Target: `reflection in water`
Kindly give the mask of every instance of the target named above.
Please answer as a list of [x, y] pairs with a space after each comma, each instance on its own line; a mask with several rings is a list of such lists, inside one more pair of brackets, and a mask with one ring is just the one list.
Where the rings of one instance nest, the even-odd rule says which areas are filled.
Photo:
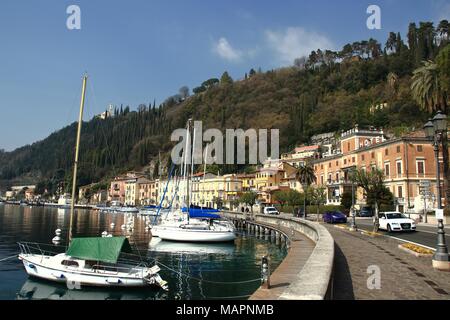
[[[18, 293], [16, 298], [19, 300], [98, 300], [137, 300], [148, 299], [145, 294], [153, 288], [148, 288], [117, 289], [83, 288], [82, 290], [72, 289], [68, 289], [65, 285], [32, 278], [27, 279]], [[164, 291], [160, 290], [156, 292], [152, 299], [160, 300], [163, 299], [167, 299], [167, 295]]]
[[[248, 234], [240, 235], [232, 244], [195, 244], [164, 242], [157, 238], [153, 239], [146, 228], [148, 218], [137, 215], [107, 214], [86, 210], [76, 210], [74, 217], [74, 236], [99, 236], [104, 230], [116, 236], [123, 235], [127, 237], [139, 256], [151, 263], [157, 262], [161, 269], [160, 275], [170, 284], [168, 293], [148, 287], [141, 290], [124, 290], [83, 288], [83, 290], [69, 290], [63, 285], [28, 278], [21, 262], [17, 258], [0, 263], [0, 299], [133, 299], [202, 299], [243, 296], [251, 294], [259, 285], [261, 257], [268, 254], [271, 258], [272, 270], [278, 265], [286, 253], [285, 248]], [[0, 205], [0, 259], [13, 255], [18, 253], [17, 241], [26, 241], [50, 244], [56, 229], [61, 228], [61, 247], [66, 245], [69, 220], [70, 216], [69, 210], [59, 210], [55, 208], [39, 207], [31, 208], [23, 206]], [[129, 225], [133, 228], [122, 229], [121, 225]], [[248, 280], [256, 280], [252, 282], [244, 282]]]

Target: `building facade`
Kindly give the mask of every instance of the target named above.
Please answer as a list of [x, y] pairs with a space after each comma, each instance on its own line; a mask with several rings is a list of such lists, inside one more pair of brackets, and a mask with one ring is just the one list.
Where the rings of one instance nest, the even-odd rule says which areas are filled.
[[[425, 136], [423, 132], [414, 132], [401, 138], [385, 139], [382, 131], [371, 130], [367, 131], [356, 128], [342, 134], [342, 138], [340, 142], [342, 152], [333, 156], [320, 159], [313, 162], [317, 180], [317, 184], [327, 188], [327, 204], [340, 204], [340, 200], [344, 192], [352, 192], [351, 174], [353, 169], [360, 168], [367, 171], [376, 168], [383, 170], [385, 177], [385, 183], [394, 196], [394, 203], [398, 211], [402, 212], [421, 213], [425, 207], [431, 210], [437, 207], [437, 198], [436, 163], [432, 146]], [[366, 197], [362, 191], [352, 186], [355, 190], [357, 205], [364, 205]], [[427, 196], [422, 195], [420, 191], [422, 185], [429, 185], [429, 192]]]

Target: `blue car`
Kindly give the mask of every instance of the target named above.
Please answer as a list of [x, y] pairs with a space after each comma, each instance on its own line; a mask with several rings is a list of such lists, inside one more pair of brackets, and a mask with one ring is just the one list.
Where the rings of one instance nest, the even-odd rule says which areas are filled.
[[347, 223], [347, 216], [343, 213], [339, 211], [328, 211], [330, 212], [325, 212], [323, 215], [323, 221], [326, 223], [332, 223], [330, 224], [339, 223]]

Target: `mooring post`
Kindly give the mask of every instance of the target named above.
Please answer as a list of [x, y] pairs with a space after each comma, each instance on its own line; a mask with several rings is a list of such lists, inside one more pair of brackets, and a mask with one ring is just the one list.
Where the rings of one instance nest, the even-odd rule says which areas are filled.
[[270, 260], [268, 256], [263, 256], [262, 259], [261, 274], [262, 284], [262, 288], [266, 289], [270, 289]]

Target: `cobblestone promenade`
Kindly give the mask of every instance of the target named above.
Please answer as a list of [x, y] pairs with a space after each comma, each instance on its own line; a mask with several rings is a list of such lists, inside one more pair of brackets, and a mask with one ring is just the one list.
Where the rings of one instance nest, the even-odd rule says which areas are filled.
[[[436, 271], [431, 266], [431, 257], [422, 257], [418, 258], [397, 248], [400, 242], [382, 236], [370, 237], [359, 232], [352, 232], [329, 225], [326, 226], [335, 240], [336, 250], [335, 254], [334, 299], [387, 299], [391, 300], [408, 299], [450, 299], [450, 273]], [[374, 272], [368, 273], [369, 266], [379, 266], [381, 280], [379, 289], [368, 289], [367, 280]]]

